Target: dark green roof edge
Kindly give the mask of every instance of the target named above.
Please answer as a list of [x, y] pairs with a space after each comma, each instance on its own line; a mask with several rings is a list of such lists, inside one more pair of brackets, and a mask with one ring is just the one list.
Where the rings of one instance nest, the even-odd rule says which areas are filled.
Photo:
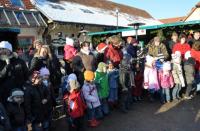
[[[182, 26], [187, 25], [200, 24], [200, 20], [196, 20], [192, 21], [184, 22], [179, 22], [164, 24], [159, 25], [145, 26], [140, 27], [139, 29], [148, 29], [146, 30], [151, 29], [156, 29], [169, 27], [174, 26]], [[129, 27], [128, 28], [115, 30], [100, 32], [91, 32], [87, 34], [91, 36], [94, 35], [98, 35], [107, 34], [118, 33], [123, 31], [127, 31], [134, 30], [133, 28]]]
[[20, 33], [20, 29], [14, 28], [1, 28], [0, 26], [0, 32], [7, 32]]

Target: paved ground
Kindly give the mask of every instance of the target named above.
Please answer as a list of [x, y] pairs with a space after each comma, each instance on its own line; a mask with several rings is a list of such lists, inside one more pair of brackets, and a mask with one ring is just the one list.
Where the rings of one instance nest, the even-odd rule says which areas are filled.
[[[97, 128], [90, 128], [86, 131], [200, 131], [200, 96], [196, 96], [193, 100], [182, 101], [169, 103], [163, 105], [158, 102], [151, 103], [146, 100], [142, 102], [138, 103], [134, 103], [133, 108], [128, 114], [123, 114], [117, 110], [114, 111], [102, 121], [101, 125]], [[57, 129], [53, 131], [67, 131], [67, 124], [62, 120], [58, 121], [56, 125]]]

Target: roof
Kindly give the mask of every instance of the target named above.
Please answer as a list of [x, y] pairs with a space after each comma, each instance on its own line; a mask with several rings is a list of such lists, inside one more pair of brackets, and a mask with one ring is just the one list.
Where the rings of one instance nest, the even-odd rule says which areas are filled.
[[[32, 0], [33, 3], [38, 10], [50, 20], [58, 22], [76, 23], [87, 24], [97, 25], [108, 26], [117, 26], [117, 15], [114, 9], [112, 10], [108, 10], [100, 8], [94, 7], [92, 7], [76, 3], [68, 2], [64, 1], [56, 2], [51, 2], [46, 0], [42, 0], [36, 1], [38, 0]], [[127, 14], [128, 13], [118, 13], [118, 26], [123, 27], [127, 27], [128, 24], [135, 22], [141, 22], [146, 24], [149, 25], [161, 24], [161, 22], [152, 18], [145, 18], [140, 16]]]
[[170, 23], [179, 22], [184, 20], [185, 16], [181, 17], [176, 17], [172, 18], [160, 19], [161, 22], [165, 24]]
[[196, 9], [200, 7], [200, 2], [199, 2], [194, 6], [196, 7], [193, 7], [189, 13], [185, 18], [184, 21], [186, 21], [188, 17], [189, 17], [193, 14]]
[[[0, 5], [7, 8], [12, 8], [17, 9], [20, 8], [13, 5], [12, 4], [10, 0], [0, 0]], [[34, 7], [30, 1], [31, 0], [20, 0], [22, 1], [24, 5], [24, 9], [34, 9]]]
[[23, 27], [45, 27], [47, 26], [45, 22], [41, 16], [41, 15], [38, 11], [24, 10], [15, 9], [7, 8], [0, 7], [0, 17], [1, 15], [0, 23], [0, 27], [18, 27], [16, 28]]
[[[173, 27], [171, 28], [178, 26], [193, 25], [200, 24], [200, 20], [196, 20], [194, 21], [182, 22], [184, 21], [179, 22], [164, 24], [157, 25], [147, 26], [142, 26], [138, 29], [140, 30], [144, 30], [144, 29], [148, 30], [153, 29], [159, 29], [169, 27]], [[128, 27], [130, 28], [122, 29], [114, 30], [110, 31], [98, 32], [91, 32], [87, 34], [89, 35], [95, 35], [110, 34], [117, 33], [125, 31], [130, 31], [135, 29]]]
[[[88, 6], [95, 7], [108, 10], [115, 10], [116, 8], [119, 9], [120, 12], [126, 13], [132, 15], [136, 15], [146, 18], [153, 18], [149, 13], [144, 10], [129, 6], [121, 4], [115, 3], [111, 1], [105, 0], [64, 0], [62, 1], [72, 2]], [[56, 1], [61, 1], [59, 0], [53, 0]]]

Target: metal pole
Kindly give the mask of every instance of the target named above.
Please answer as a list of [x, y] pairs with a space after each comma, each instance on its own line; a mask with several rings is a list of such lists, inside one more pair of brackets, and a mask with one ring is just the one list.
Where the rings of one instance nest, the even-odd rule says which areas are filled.
[[134, 30], [136, 31], [136, 40], [138, 40], [138, 29]]
[[118, 29], [118, 10], [117, 12], [117, 31]]

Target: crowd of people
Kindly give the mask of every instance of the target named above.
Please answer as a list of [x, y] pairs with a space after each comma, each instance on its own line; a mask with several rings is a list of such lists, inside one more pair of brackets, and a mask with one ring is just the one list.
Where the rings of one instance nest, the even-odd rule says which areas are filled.
[[[50, 47], [39, 40], [34, 41], [32, 49], [26, 55], [27, 60], [20, 57], [13, 51], [12, 46], [8, 41], [0, 41], [0, 129], [4, 130], [21, 131], [31, 130], [36, 131], [46, 131], [50, 130], [52, 117], [52, 113], [55, 109], [56, 105], [56, 98], [62, 97], [64, 107], [70, 131], [82, 131], [86, 130], [86, 120], [89, 127], [96, 127], [101, 124], [101, 120], [111, 113], [111, 110], [118, 109], [123, 113], [128, 113], [133, 102], [141, 101], [144, 97], [148, 99], [152, 102], [158, 99], [162, 104], [182, 100], [191, 100], [200, 89], [200, 34], [198, 31], [193, 33], [193, 37], [182, 34], [173, 33], [170, 41], [162, 42], [159, 37], [154, 37], [152, 41], [143, 48], [140, 47], [137, 40], [128, 36], [125, 43], [118, 35], [114, 35], [99, 43], [94, 51], [90, 42], [86, 41], [80, 42], [79, 46], [75, 43], [73, 39], [68, 37], [66, 39], [66, 44], [64, 48], [64, 63], [59, 62], [59, 60], [54, 54]], [[61, 95], [58, 90], [63, 90]]]

